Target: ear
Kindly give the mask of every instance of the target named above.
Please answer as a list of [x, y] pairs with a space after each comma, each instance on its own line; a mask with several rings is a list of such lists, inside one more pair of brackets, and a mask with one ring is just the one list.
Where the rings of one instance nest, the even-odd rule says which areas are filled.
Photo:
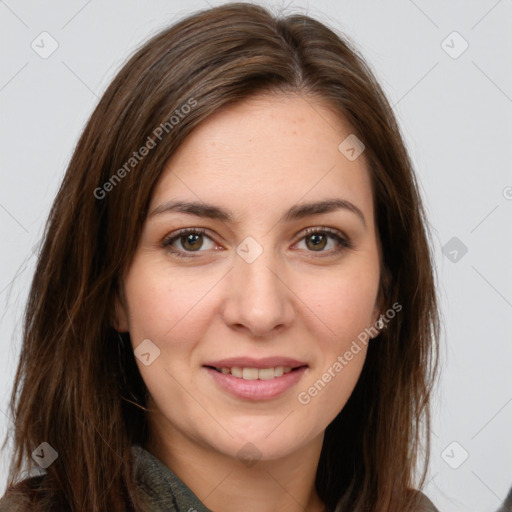
[[380, 235], [378, 232], [377, 237], [377, 243], [379, 256], [380, 270], [380, 275], [377, 298], [376, 299], [374, 308], [372, 312], [372, 325], [377, 327], [380, 333], [382, 329], [377, 322], [384, 314], [387, 308], [388, 297], [391, 290], [391, 273], [386, 263], [383, 252]]
[[379, 326], [378, 320], [383, 316], [386, 309], [386, 295], [383, 288], [387, 285], [384, 278], [384, 282], [381, 282], [373, 311], [372, 312], [372, 326], [375, 326], [379, 331], [382, 331], [383, 325]]
[[114, 329], [119, 332], [129, 332], [129, 318], [127, 308], [123, 299], [117, 292], [114, 301], [114, 317], [111, 322]]
[[384, 311], [384, 301], [381, 293], [379, 291], [379, 295], [375, 303], [375, 305], [372, 314], [372, 326], [378, 326], [378, 321], [382, 315]]
[[[381, 255], [381, 278], [379, 284], [379, 288], [378, 293], [373, 312], [372, 311], [373, 317], [372, 318], [374, 322], [373, 325], [375, 324], [384, 313], [388, 307], [388, 298], [391, 291], [391, 274], [387, 266], [383, 260]], [[380, 243], [379, 244], [379, 253], [381, 252]]]

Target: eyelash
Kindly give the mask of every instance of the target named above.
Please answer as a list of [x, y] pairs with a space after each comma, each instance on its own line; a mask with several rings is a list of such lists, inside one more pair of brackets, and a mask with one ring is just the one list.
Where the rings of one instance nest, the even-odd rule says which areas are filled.
[[[338, 231], [331, 228], [322, 227], [320, 228], [307, 228], [304, 232], [303, 236], [298, 240], [299, 242], [311, 235], [316, 234], [328, 235], [338, 243], [338, 247], [331, 251], [320, 251], [319, 254], [315, 254], [315, 251], [307, 251], [313, 253], [314, 257], [323, 257], [322, 254], [325, 253], [328, 255], [333, 253], [338, 254], [348, 249], [352, 249], [353, 246], [350, 240], [340, 235]], [[205, 235], [211, 239], [206, 229], [202, 228], [185, 228], [166, 237], [162, 242], [162, 246], [174, 255], [180, 258], [193, 258], [198, 257], [193, 253], [200, 253], [206, 251], [181, 251], [171, 246], [175, 241], [189, 234], [198, 234]]]

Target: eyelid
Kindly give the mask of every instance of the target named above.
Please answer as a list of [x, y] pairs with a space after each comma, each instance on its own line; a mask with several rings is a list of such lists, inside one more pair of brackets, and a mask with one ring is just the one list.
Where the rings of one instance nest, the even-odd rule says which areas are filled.
[[314, 227], [310, 227], [306, 228], [300, 232], [300, 236], [299, 240], [306, 236], [306, 235], [318, 233], [326, 233], [330, 235], [336, 236], [342, 239], [348, 243], [350, 242], [350, 238], [341, 231], [337, 229], [326, 226], [316, 226]]
[[339, 246], [335, 249], [330, 251], [320, 251], [315, 254], [315, 251], [309, 251], [313, 256], [320, 257], [325, 257], [331, 255], [340, 253], [354, 248], [354, 244], [350, 238], [338, 229], [325, 226], [317, 226], [306, 228], [300, 234], [297, 243], [309, 235], [316, 234], [326, 234], [335, 239]]
[[[319, 251], [315, 254], [316, 251], [306, 251], [315, 257], [324, 257], [342, 252], [353, 248], [353, 244], [349, 237], [337, 229], [325, 226], [315, 226], [306, 228], [302, 230], [296, 235], [297, 239], [293, 245], [301, 241], [309, 235], [316, 234], [326, 234], [336, 241], [338, 245], [338, 248], [328, 251]], [[204, 235], [216, 244], [215, 237], [209, 229], [203, 228], [190, 227], [177, 230], [164, 237], [161, 243], [162, 247], [168, 250], [178, 257], [187, 258], [191, 258], [198, 257], [201, 253], [210, 251], [197, 250], [199, 251], [185, 251], [178, 249], [172, 250], [172, 244], [181, 237], [190, 234], [200, 234]]]
[[[214, 239], [215, 235], [208, 229], [204, 228], [196, 228], [193, 227], [189, 228], [182, 228], [172, 232], [165, 236], [162, 241], [162, 247], [167, 250], [176, 240], [183, 236], [187, 235], [191, 233], [204, 235], [211, 239], [215, 243], [216, 243]], [[193, 254], [193, 251], [187, 251], [191, 254]], [[205, 251], [195, 251], [198, 252], [207, 252]]]

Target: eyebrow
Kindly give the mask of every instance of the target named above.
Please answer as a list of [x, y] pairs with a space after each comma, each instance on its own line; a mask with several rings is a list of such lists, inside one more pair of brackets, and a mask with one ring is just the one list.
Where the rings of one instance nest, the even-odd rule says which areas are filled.
[[[348, 200], [336, 198], [296, 205], [287, 210], [281, 217], [280, 222], [289, 222], [298, 220], [310, 216], [333, 212], [341, 209], [349, 211], [353, 213], [359, 217], [366, 228], [366, 221], [364, 215], [360, 209]], [[149, 215], [149, 217], [165, 213], [174, 212], [184, 213], [206, 218], [220, 220], [227, 223], [234, 223], [234, 218], [228, 210], [214, 205], [194, 201], [190, 202], [186, 201], [168, 201], [155, 208]]]

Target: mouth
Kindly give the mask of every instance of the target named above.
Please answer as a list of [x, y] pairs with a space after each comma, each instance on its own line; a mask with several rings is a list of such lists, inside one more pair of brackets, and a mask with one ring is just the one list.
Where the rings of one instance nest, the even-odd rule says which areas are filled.
[[265, 359], [242, 358], [234, 358], [208, 362], [202, 366], [213, 380], [217, 388], [239, 399], [250, 400], [267, 400], [278, 397], [294, 387], [299, 382], [309, 366], [304, 362], [293, 359], [281, 357], [270, 357]]
[[284, 375], [305, 367], [308, 365], [302, 365], [294, 367], [286, 366], [280, 366], [263, 368], [249, 367], [241, 367], [237, 366], [229, 367], [217, 367], [205, 365], [207, 367], [225, 375], [230, 375], [238, 379], [251, 380], [270, 380], [281, 377]]

